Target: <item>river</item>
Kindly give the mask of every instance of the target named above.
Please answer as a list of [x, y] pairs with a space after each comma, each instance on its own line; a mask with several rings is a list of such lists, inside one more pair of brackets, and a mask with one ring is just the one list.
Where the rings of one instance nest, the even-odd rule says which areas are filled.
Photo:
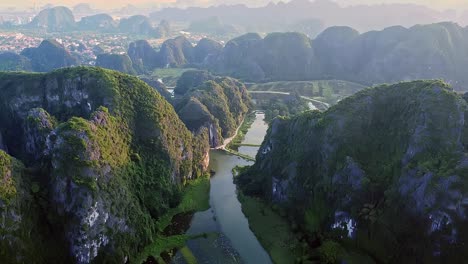
[[[222, 150], [212, 150], [210, 153], [210, 169], [215, 171], [215, 175], [211, 178], [210, 199], [211, 208], [204, 212], [198, 212], [194, 216], [187, 234], [195, 234], [215, 232], [219, 233], [219, 236], [210, 236], [206, 238], [201, 238], [188, 241], [187, 246], [199, 263], [215, 263], [226, 264], [235, 263], [258, 264], [267, 264], [272, 263], [270, 258], [249, 227], [248, 221], [241, 209], [241, 205], [237, 198], [236, 187], [233, 181], [232, 169], [237, 166], [241, 166], [252, 165], [252, 162], [227, 153]], [[264, 114], [257, 114], [255, 121], [245, 137], [244, 144], [253, 144], [257, 145], [261, 144], [266, 133], [268, 126], [263, 122]], [[258, 147], [241, 147], [245, 149], [238, 149], [241, 153], [255, 157]], [[173, 263], [179, 264], [186, 263], [186, 262], [179, 251], [175, 257]]]
[[[245, 144], [260, 145], [262, 143], [268, 128], [268, 124], [264, 121], [265, 115], [263, 114], [256, 114], [256, 118], [248, 132], [246, 134], [244, 139], [242, 143]], [[240, 153], [255, 158], [258, 151], [260, 147], [246, 146], [242, 146], [238, 148]]]

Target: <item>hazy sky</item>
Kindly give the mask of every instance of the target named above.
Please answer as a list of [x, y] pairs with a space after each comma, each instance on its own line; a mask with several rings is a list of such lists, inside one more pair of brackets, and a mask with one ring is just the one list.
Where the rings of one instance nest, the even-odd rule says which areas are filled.
[[[35, 3], [38, 6], [42, 6], [48, 3], [51, 3], [55, 5], [61, 5], [72, 6], [78, 3], [85, 2], [91, 2], [93, 7], [100, 8], [120, 7], [130, 3], [135, 5], [152, 3], [157, 4], [174, 2], [177, 0], [100, 0], [92, 0], [94, 1], [86, 0], [0, 0], [0, 7], [18, 7], [16, 8], [33, 7]], [[342, 5], [357, 4], [367, 4], [390, 3], [413, 3], [426, 5], [426, 6], [439, 9], [456, 8], [468, 8], [468, 0], [334, 0]], [[218, 4], [239, 2], [256, 5], [269, 2], [269, 0], [179, 0], [180, 2], [189, 3], [214, 3]]]

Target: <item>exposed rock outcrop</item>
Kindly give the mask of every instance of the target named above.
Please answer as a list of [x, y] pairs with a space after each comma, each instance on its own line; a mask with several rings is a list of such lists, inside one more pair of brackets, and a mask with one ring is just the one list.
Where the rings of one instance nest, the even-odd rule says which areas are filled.
[[33, 108], [28, 112], [24, 126], [24, 134], [25, 138], [24, 140], [25, 152], [29, 159], [33, 162], [38, 162], [44, 156], [44, 152], [47, 146], [45, 145], [47, 137], [52, 131], [56, 125], [56, 120], [47, 113], [44, 109], [40, 108]]
[[224, 139], [233, 135], [251, 106], [251, 102], [245, 86], [237, 80], [225, 77], [216, 77], [201, 71], [196, 71], [192, 72], [186, 72], [183, 77], [179, 80], [176, 90], [182, 95], [174, 100], [174, 106], [181, 119], [191, 131], [197, 132], [203, 127], [207, 133], [206, 137], [212, 148], [217, 147], [223, 144]]
[[[29, 174], [21, 181], [22, 165], [2, 151], [0, 157], [0, 207], [12, 200], [13, 209], [0, 210], [3, 220], [21, 228], [1, 230], [0, 244], [9, 246], [6, 251], [0, 249], [0, 257], [13, 262], [60, 263], [66, 262], [87, 263], [98, 260], [103, 262], [122, 263], [151, 241], [157, 232], [156, 219], [179, 202], [182, 183], [200, 176], [206, 169], [208, 146], [207, 132], [202, 129], [193, 136], [179, 118], [171, 105], [156, 91], [137, 78], [101, 68], [76, 67], [45, 74], [12, 73], [0, 75], [0, 133], [11, 155], [24, 161], [28, 168], [23, 172]], [[13, 193], [11, 180], [16, 184]], [[28, 240], [23, 239], [22, 235], [28, 235]]]
[[[248, 173], [240, 177], [239, 183], [247, 193], [263, 196], [284, 205], [301, 223], [313, 236], [317, 231], [343, 242], [351, 238], [353, 244], [379, 262], [391, 258], [393, 262], [411, 263], [423, 258], [425, 263], [450, 262], [462, 262], [466, 251], [468, 195], [466, 183], [468, 173], [467, 152], [467, 103], [447, 85], [440, 81], [416, 81], [367, 89], [342, 101], [324, 113], [311, 112], [289, 119], [275, 119], [257, 157], [257, 162]], [[331, 235], [339, 229], [347, 235], [339, 237]]]

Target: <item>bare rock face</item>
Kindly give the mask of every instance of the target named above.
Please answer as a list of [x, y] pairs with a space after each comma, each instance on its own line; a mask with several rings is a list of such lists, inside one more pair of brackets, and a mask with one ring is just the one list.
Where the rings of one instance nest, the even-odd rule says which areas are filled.
[[194, 98], [190, 98], [188, 102], [183, 105], [178, 111], [178, 113], [181, 119], [186, 125], [189, 130], [196, 132], [203, 128], [207, 128], [208, 135], [210, 147], [214, 148], [223, 144], [223, 139], [220, 132], [222, 128], [220, 128], [217, 120], [209, 111], [198, 99]]
[[[311, 112], [289, 119], [275, 119], [260, 150], [257, 162], [248, 173], [240, 176], [239, 184], [250, 194], [260, 195], [282, 204], [294, 212], [295, 218], [304, 219], [304, 229], [329, 234], [338, 231], [346, 234], [337, 240], [353, 239], [354, 243], [377, 259], [387, 259], [389, 249], [395, 258], [408, 264], [424, 257], [428, 263], [445, 262], [462, 262], [467, 243], [468, 203], [468, 190], [465, 185], [468, 172], [467, 102], [445, 83], [438, 81], [416, 81], [382, 86], [363, 91], [339, 103], [324, 113]], [[388, 251], [378, 251], [383, 247]]]
[[[49, 136], [47, 142], [48, 147], [47, 151], [51, 157], [52, 169], [52, 179], [53, 192], [52, 196], [60, 214], [68, 219], [68, 224], [65, 231], [71, 246], [71, 253], [76, 258], [78, 263], [90, 263], [98, 254], [99, 249], [115, 241], [114, 236], [123, 233], [131, 233], [126, 219], [111, 212], [112, 200], [117, 198], [101, 186], [110, 184], [117, 177], [113, 162], [123, 163], [129, 150], [123, 145], [112, 146], [121, 153], [120, 159], [108, 160], [104, 148], [109, 146], [101, 145], [99, 141], [104, 140], [113, 140], [117, 143], [122, 143], [123, 139], [119, 137], [118, 133], [114, 136], [110, 136], [106, 133], [99, 133], [113, 130], [115, 121], [104, 109], [94, 113], [90, 121], [74, 119], [62, 125]], [[82, 125], [86, 130], [75, 129], [72, 125]], [[112, 230], [113, 235], [108, 234], [107, 230]], [[109, 138], [96, 138], [97, 135]], [[69, 156], [76, 157], [70, 160]]]
[[24, 141], [26, 154], [29, 155], [32, 160], [39, 161], [44, 154], [46, 139], [50, 132], [55, 128], [56, 122], [44, 109], [40, 108], [32, 108], [28, 113], [25, 124], [24, 129], [24, 134], [25, 138]]

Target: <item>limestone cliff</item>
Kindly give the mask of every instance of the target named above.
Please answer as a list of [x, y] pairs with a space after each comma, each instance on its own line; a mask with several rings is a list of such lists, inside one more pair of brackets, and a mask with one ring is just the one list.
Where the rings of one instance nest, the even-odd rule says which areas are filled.
[[[424, 263], [462, 263], [466, 257], [468, 193], [467, 184], [468, 170], [467, 103], [447, 85], [439, 81], [415, 81], [367, 89], [342, 101], [324, 113], [311, 112], [289, 119], [274, 119], [257, 157], [257, 161], [250, 171], [238, 180], [245, 192], [260, 195], [283, 205], [311, 237], [321, 238], [338, 240], [347, 250], [357, 250], [366, 253], [378, 263], [414, 263], [420, 261]], [[337, 258], [347, 258], [341, 255]]]
[[[200, 176], [207, 168], [208, 145], [204, 130], [193, 136], [177, 115], [172, 106], [155, 90], [135, 77], [99, 68], [77, 67], [52, 72], [48, 74], [0, 73], [0, 130], [2, 149], [8, 149], [8, 155], [1, 150], [0, 175], [0, 213], [4, 222], [14, 225], [15, 229], [3, 226], [0, 238], [0, 243], [10, 247], [0, 249], [0, 259], [15, 259], [21, 262], [48, 263], [76, 262], [81, 263], [100, 262], [123, 263], [151, 241], [157, 233], [156, 220], [169, 209], [179, 203], [181, 186], [186, 181]], [[34, 240], [22, 243], [29, 233], [34, 234]], [[62, 252], [51, 257], [50, 252]]]
[[222, 145], [225, 138], [233, 136], [251, 106], [251, 101], [244, 84], [234, 79], [226, 77], [217, 77], [202, 71], [190, 71], [184, 73], [178, 82], [175, 91], [179, 97], [174, 100], [174, 106], [181, 119], [191, 131], [197, 131], [201, 128], [205, 128], [208, 133], [209, 142], [211, 147], [217, 147]]

